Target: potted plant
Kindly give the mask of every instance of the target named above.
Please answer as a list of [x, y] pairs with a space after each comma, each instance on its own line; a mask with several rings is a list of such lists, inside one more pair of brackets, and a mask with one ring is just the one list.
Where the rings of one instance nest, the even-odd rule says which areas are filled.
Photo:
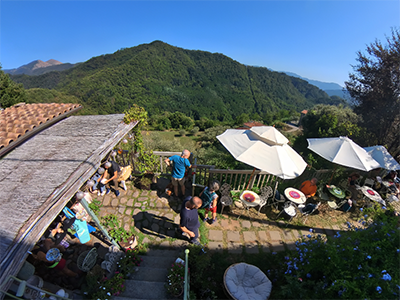
[[129, 248], [134, 248], [137, 244], [136, 236], [127, 231], [121, 226], [117, 216], [113, 214], [109, 214], [111, 215], [107, 215], [102, 218], [102, 225], [106, 227], [108, 230], [109, 235], [116, 241], [118, 242], [120, 246], [126, 249]]
[[176, 262], [174, 263], [173, 263], [171, 268], [168, 273], [167, 277], [167, 281], [165, 285], [167, 292], [171, 295], [175, 297], [179, 297], [183, 294], [184, 288], [184, 280], [185, 268], [184, 263]]

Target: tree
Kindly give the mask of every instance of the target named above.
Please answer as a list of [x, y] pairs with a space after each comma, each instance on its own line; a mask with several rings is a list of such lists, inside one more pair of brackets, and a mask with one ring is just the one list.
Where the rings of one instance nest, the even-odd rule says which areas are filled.
[[17, 84], [13, 82], [10, 78], [8, 74], [4, 73], [5, 72], [1, 70], [1, 65], [0, 67], [0, 107], [5, 108], [21, 102], [25, 102], [26, 98], [26, 94], [22, 84]]
[[357, 65], [352, 66], [355, 72], [349, 75], [350, 80], [345, 82], [346, 88], [353, 100], [355, 105], [355, 112], [359, 114], [363, 117], [362, 125], [375, 135], [377, 144], [386, 145], [390, 153], [395, 156], [400, 153], [400, 137], [399, 133], [400, 125], [400, 33], [398, 29], [392, 29], [392, 33], [390, 37], [386, 37], [387, 44], [383, 45], [377, 40], [369, 45], [366, 50], [366, 54], [357, 51]]

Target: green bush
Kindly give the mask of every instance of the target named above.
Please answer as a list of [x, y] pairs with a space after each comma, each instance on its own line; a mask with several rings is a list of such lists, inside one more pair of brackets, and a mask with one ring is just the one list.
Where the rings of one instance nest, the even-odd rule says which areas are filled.
[[[309, 235], [303, 237], [301, 241], [296, 242], [296, 251], [285, 257], [285, 261], [279, 268], [268, 273], [269, 277], [279, 282], [279, 288], [275, 298], [290, 299], [332, 299], [336, 298], [347, 299], [399, 299], [400, 279], [399, 269], [400, 261], [400, 239], [398, 229], [396, 229], [398, 218], [393, 216], [391, 211], [377, 207], [364, 211], [364, 216], [359, 220], [358, 227], [348, 223], [348, 231], [338, 233], [331, 239], [326, 240], [319, 235], [311, 231]], [[372, 220], [369, 216], [374, 211], [375, 215]]]

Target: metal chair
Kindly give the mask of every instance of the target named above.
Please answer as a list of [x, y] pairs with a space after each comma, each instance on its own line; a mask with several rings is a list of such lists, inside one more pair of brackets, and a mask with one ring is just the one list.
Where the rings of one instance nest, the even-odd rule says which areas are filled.
[[273, 191], [271, 187], [270, 186], [266, 186], [260, 189], [260, 201], [258, 213], [258, 215], [260, 211], [263, 206], [267, 204], [269, 198], [273, 195]]
[[222, 195], [224, 196], [221, 196], [221, 200], [220, 201], [222, 205], [222, 208], [220, 213], [221, 215], [223, 211], [225, 206], [229, 206], [232, 205], [233, 201], [234, 200], [230, 197], [226, 195]]
[[284, 203], [284, 207], [279, 213], [276, 218], [277, 220], [283, 211], [284, 212], [289, 216], [290, 216], [289, 222], [297, 215], [297, 211], [296, 206], [292, 203], [288, 201]]
[[222, 184], [222, 185], [219, 190], [221, 194], [221, 196], [231, 196], [231, 194], [230, 194], [232, 189], [231, 185], [227, 183], [226, 183]]
[[366, 178], [365, 183], [364, 181], [364, 186], [368, 186], [372, 188], [373, 188], [373, 187], [375, 183], [375, 182], [374, 180], [370, 178]]
[[319, 203], [315, 204], [299, 205], [298, 207], [303, 217], [305, 216], [305, 218], [303, 222], [305, 224], [307, 219], [309, 215], [313, 214], [319, 207], [321, 203], [322, 202], [317, 202]]
[[336, 210], [339, 209], [343, 210], [345, 212], [349, 211], [351, 207], [350, 204], [347, 208], [347, 205], [345, 210], [341, 209], [343, 208], [341, 207], [348, 203], [348, 199], [343, 199], [343, 200], [339, 202], [333, 201], [329, 201], [327, 202], [329, 207], [332, 209]]

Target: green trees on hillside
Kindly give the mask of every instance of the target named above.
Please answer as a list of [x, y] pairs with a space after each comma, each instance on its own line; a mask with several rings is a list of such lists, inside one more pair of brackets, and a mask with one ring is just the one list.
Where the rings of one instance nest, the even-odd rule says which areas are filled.
[[[13, 76], [14, 81], [24, 84], [25, 88], [42, 88], [55, 89], [63, 93], [77, 97], [84, 108], [83, 113], [101, 114], [110, 113], [121, 113], [133, 104], [142, 105], [151, 115], [160, 115], [166, 112], [174, 113], [179, 112], [194, 120], [205, 118], [218, 122], [232, 122], [241, 114], [248, 114], [251, 119], [256, 119], [265, 114], [282, 110], [300, 110], [309, 108], [318, 103], [338, 104], [338, 102], [329, 97], [326, 93], [300, 79], [293, 78], [283, 73], [273, 72], [265, 68], [245, 66], [221, 54], [181, 49], [156, 40], [155, 42], [131, 48], [122, 49], [112, 54], [95, 57], [70, 69], [60, 72], [52, 72], [37, 76]], [[168, 121], [164, 118], [164, 128], [168, 127]], [[183, 127], [191, 127], [188, 123]]]
[[386, 145], [389, 151], [395, 156], [400, 153], [400, 89], [400, 31], [393, 29], [391, 36], [387, 38], [387, 45], [382, 45], [381, 41], [376, 41], [367, 46], [366, 53], [357, 52], [357, 65], [353, 66], [354, 73], [350, 74], [350, 80], [344, 83], [352, 98], [355, 99], [355, 112], [360, 114], [363, 118], [362, 124], [372, 133], [376, 136], [376, 144]]
[[24, 102], [26, 98], [25, 90], [22, 85], [23, 84], [17, 84], [10, 79], [9, 75], [4, 73], [0, 65], [0, 107], [3, 108], [9, 107], [20, 102]]

